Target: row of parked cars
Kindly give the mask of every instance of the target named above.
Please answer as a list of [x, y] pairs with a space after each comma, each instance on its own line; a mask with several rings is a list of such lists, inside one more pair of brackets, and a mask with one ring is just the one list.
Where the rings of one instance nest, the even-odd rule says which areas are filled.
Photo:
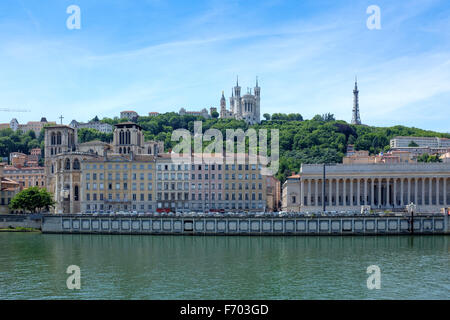
[[127, 211], [120, 211], [116, 212], [112, 211], [87, 211], [84, 213], [79, 213], [76, 215], [97, 216], [105, 215], [124, 216], [142, 216], [165, 217], [278, 217], [280, 213], [276, 212], [205, 212], [191, 211], [169, 212], [149, 212]]
[[[341, 216], [358, 216], [362, 214], [357, 211], [339, 211], [317, 212], [242, 212], [205, 212], [191, 211], [169, 212], [149, 212], [127, 211], [121, 211], [117, 212], [111, 211], [88, 211], [77, 215], [81, 215], [97, 216], [102, 215], [127, 216], [140, 216], [163, 217], [247, 217], [270, 218], [284, 218], [307, 217], [318, 217]], [[396, 216], [401, 216], [405, 213], [392, 213], [376, 212], [374, 213], [366, 213], [366, 215], [379, 216], [389, 215]]]

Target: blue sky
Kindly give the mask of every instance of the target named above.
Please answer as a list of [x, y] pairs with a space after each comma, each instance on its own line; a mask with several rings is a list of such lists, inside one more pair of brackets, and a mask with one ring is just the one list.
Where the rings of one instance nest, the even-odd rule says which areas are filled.
[[[256, 75], [261, 87], [261, 113], [301, 113], [306, 119], [329, 111], [339, 119], [351, 121], [352, 95], [355, 74], [359, 82], [361, 117], [364, 124], [386, 126], [400, 124], [450, 133], [450, 2], [446, 0], [347, 1], [325, 0], [298, 1], [289, 0], [229, 1], [93, 0], [1, 0], [0, 5], [0, 108], [30, 109], [29, 113], [0, 112], [0, 122], [9, 122], [14, 116], [20, 123], [46, 116], [48, 120], [56, 120], [62, 113], [65, 124], [72, 120], [87, 121], [96, 115], [114, 117], [122, 110], [134, 110], [143, 116], [151, 111], [164, 112], [218, 106], [222, 90], [228, 98], [238, 75], [242, 91], [254, 86]], [[70, 30], [66, 27], [67, 7], [74, 4], [81, 8], [81, 30]], [[366, 25], [368, 5], [378, 5], [381, 10], [381, 30], [369, 30]]]

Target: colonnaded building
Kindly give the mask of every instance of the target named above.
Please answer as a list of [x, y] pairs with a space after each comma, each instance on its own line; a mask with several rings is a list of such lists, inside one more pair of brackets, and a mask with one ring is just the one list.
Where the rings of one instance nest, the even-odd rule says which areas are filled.
[[260, 174], [261, 164], [225, 164], [225, 157], [221, 157], [222, 162], [203, 158], [201, 162], [197, 163], [190, 160], [178, 163], [173, 162], [170, 154], [163, 153], [163, 142], [145, 141], [141, 126], [131, 122], [116, 124], [112, 144], [97, 141], [77, 143], [77, 128], [61, 125], [46, 128], [45, 137], [45, 166], [48, 190], [54, 194], [56, 205], [54, 209], [55, 213], [118, 211], [154, 212], [158, 209], [206, 211], [222, 209], [226, 210], [255, 211], [278, 210], [279, 192], [267, 191], [267, 182], [269, 178]]
[[[326, 211], [359, 211], [363, 205], [369, 206], [373, 209], [399, 211], [405, 209], [406, 204], [415, 203], [418, 212], [440, 212], [441, 208], [450, 206], [450, 163], [417, 163], [413, 164], [354, 164], [348, 165], [344, 164], [326, 165], [325, 169], [325, 181], [323, 177], [323, 164], [302, 164], [299, 174], [288, 177], [283, 185], [282, 196], [282, 207], [283, 211], [317, 212], [322, 211], [323, 201], [325, 201]], [[323, 183], [325, 187], [325, 194], [323, 190]]]

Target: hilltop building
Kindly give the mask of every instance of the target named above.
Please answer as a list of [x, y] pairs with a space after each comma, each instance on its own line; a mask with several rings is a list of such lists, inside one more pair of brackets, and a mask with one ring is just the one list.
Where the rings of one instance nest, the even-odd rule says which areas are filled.
[[446, 148], [450, 148], [450, 139], [446, 138], [432, 137], [423, 137], [401, 136], [397, 136], [390, 140], [390, 147], [393, 148], [423, 147], [434, 148], [440, 148], [444, 149]]
[[203, 110], [197, 111], [188, 111], [184, 108], [181, 108], [179, 112], [179, 115], [183, 116], [186, 115], [201, 116], [205, 118], [205, 119], [209, 119], [210, 117], [206, 108], [201, 109]]
[[14, 131], [18, 130], [23, 132], [34, 131], [37, 137], [39, 135], [42, 129], [45, 125], [56, 125], [56, 122], [48, 122], [46, 118], [44, 117], [39, 121], [30, 121], [25, 124], [20, 124], [16, 118], [14, 118], [8, 123], [1, 123], [0, 126], [0, 130], [3, 129], [10, 128]]
[[256, 84], [252, 92], [249, 87], [245, 95], [241, 96], [241, 89], [237, 79], [236, 86], [232, 90], [232, 95], [230, 98], [230, 110], [227, 110], [225, 97], [223, 91], [220, 103], [220, 118], [233, 118], [239, 120], [243, 120], [250, 124], [255, 124], [260, 122], [260, 88], [258, 85], [258, 79], [256, 79]]
[[130, 110], [125, 110], [127, 111], [121, 111], [120, 114], [120, 119], [128, 119], [128, 120], [136, 122], [139, 117], [138, 113], [134, 111]]
[[98, 121], [90, 121], [87, 123], [77, 122], [76, 120], [72, 120], [69, 126], [77, 129], [88, 128], [97, 130], [103, 133], [109, 133], [113, 132], [113, 126], [107, 123], [105, 123]]

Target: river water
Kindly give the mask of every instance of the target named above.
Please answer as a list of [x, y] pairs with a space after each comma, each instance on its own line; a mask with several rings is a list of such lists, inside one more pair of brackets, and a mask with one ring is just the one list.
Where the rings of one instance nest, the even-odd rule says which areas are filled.
[[[397, 236], [293, 237], [197, 236], [79, 235], [52, 235], [36, 233], [0, 233], [0, 299], [450, 299], [450, 236]], [[69, 290], [65, 282], [69, 276], [66, 271], [71, 264], [80, 267], [81, 289]], [[368, 277], [367, 268], [374, 264], [380, 268], [380, 289], [368, 289], [367, 284]]]

